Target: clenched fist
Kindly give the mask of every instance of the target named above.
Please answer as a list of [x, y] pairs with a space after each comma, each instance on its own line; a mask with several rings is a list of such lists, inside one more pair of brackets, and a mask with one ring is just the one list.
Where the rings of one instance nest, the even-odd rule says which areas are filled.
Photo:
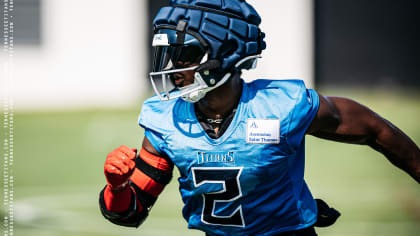
[[135, 149], [131, 149], [128, 147], [123, 145], [108, 154], [104, 166], [104, 173], [106, 177], [107, 182], [109, 186], [112, 191], [119, 191], [124, 189], [128, 184], [130, 178], [135, 168], [135, 161], [137, 150]]

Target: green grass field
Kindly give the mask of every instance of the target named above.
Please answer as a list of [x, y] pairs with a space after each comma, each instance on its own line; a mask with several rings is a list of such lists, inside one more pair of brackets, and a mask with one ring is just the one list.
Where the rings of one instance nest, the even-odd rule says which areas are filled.
[[[188, 229], [181, 215], [182, 204], [175, 177], [158, 200], [147, 221], [138, 229], [125, 228], [113, 225], [103, 218], [98, 208], [98, 193], [104, 185], [103, 164], [107, 153], [122, 144], [138, 148], [142, 138], [142, 129], [136, 124], [139, 108], [118, 110], [104, 110], [15, 113], [15, 153], [13, 171], [15, 179], [15, 235], [24, 236], [111, 235], [141, 235], [145, 236], [164, 235], [204, 235], [200, 232]], [[307, 153], [306, 179], [315, 196], [322, 198], [341, 211], [343, 215], [333, 227], [318, 230], [320, 235], [361, 236], [381, 235], [386, 236], [414, 236], [420, 233], [420, 189], [418, 184], [407, 175], [393, 166], [381, 155], [366, 147], [331, 142], [307, 137]], [[416, 143], [420, 143], [420, 96], [401, 93], [393, 94], [382, 91], [368, 91], [354, 92], [334, 90], [323, 94], [336, 94], [352, 97], [370, 107], [388, 119], [412, 137]]]

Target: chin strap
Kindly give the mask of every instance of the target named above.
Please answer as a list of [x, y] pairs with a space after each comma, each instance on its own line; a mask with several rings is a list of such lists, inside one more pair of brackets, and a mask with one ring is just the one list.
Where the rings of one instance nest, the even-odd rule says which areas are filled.
[[220, 60], [216, 59], [212, 59], [198, 66], [196, 70], [198, 72], [203, 72], [212, 70], [217, 69], [218, 69], [221, 67], [221, 63]]
[[[193, 103], [197, 102], [203, 98], [209, 92], [215, 89], [228, 81], [234, 73], [232, 72], [228, 72], [223, 76], [221, 80], [220, 80], [213, 86], [208, 86], [208, 83], [204, 83], [209, 87], [201, 89], [192, 92], [183, 96], [182, 95], [182, 99], [188, 102]], [[261, 57], [260, 55], [252, 55], [254, 56], [249, 56], [242, 59], [236, 63], [232, 70], [233, 72], [237, 69], [241, 70], [240, 69], [243, 64], [250, 62], [252, 62], [251, 69], [256, 67], [256, 65], [257, 59]], [[195, 76], [195, 80], [196, 80], [200, 81], [198, 82], [203, 84], [204, 80], [202, 76], [199, 72], [200, 66], [203, 74], [206, 71], [201, 68], [209, 68], [212, 64], [213, 66], [217, 65], [218, 60], [214, 59], [213, 61], [217, 61], [215, 62], [208, 63], [206, 62], [199, 66], [196, 70]], [[212, 79], [210, 77], [210, 85]], [[203, 65], [208, 64], [207, 67]], [[208, 60], [211, 61], [213, 60]]]
[[[215, 89], [223, 84], [231, 77], [231, 73], [228, 73], [224, 75], [224, 76], [217, 84], [211, 87], [208, 87], [200, 90], [194, 91], [184, 96], [182, 96], [182, 99], [188, 102], [193, 103], [197, 102], [203, 98], [209, 92]], [[202, 80], [203, 80], [202, 75], [201, 77], [200, 73], [195, 73], [195, 79]]]

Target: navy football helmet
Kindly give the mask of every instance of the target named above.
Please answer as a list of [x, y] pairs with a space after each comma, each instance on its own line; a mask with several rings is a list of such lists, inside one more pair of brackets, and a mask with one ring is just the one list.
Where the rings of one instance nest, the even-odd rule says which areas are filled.
[[[153, 88], [161, 100], [168, 100], [180, 97], [189, 102], [197, 102], [208, 92], [227, 82], [235, 71], [254, 68], [261, 52], [265, 49], [264, 35], [258, 27], [261, 20], [255, 9], [243, 0], [170, 0], [170, 4], [159, 11], [153, 22], [155, 34], [153, 40], [154, 53], [153, 70], [150, 75]], [[194, 83], [181, 87], [176, 87], [173, 74], [184, 71], [194, 71]]]

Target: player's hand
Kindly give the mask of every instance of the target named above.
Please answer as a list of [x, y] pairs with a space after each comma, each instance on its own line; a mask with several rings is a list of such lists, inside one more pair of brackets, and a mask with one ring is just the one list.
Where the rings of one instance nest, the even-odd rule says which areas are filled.
[[128, 186], [129, 180], [135, 168], [135, 160], [137, 153], [137, 149], [131, 149], [128, 147], [123, 145], [108, 154], [104, 166], [104, 173], [106, 177], [107, 182], [112, 191], [119, 191], [125, 189], [126, 186]]

